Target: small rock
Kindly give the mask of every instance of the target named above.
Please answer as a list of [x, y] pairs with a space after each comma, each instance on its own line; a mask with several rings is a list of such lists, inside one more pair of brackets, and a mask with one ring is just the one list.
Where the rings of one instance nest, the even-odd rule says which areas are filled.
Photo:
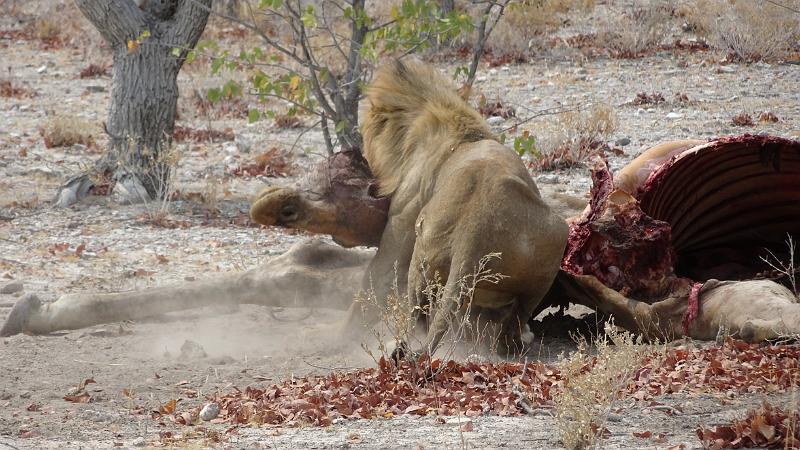
[[107, 89], [103, 86], [97, 85], [91, 85], [86, 88], [88, 92], [93, 93], [99, 93], [107, 91], [105, 90]]
[[615, 144], [621, 147], [623, 147], [629, 145], [631, 142], [630, 138], [626, 137], [622, 137], [624, 138], [617, 139], [615, 142]]
[[235, 363], [237, 361], [233, 357], [226, 355], [214, 357], [208, 359], [207, 361], [209, 365], [227, 365]]
[[117, 202], [124, 205], [129, 204], [133, 204], [144, 203], [150, 200], [150, 195], [137, 177], [131, 176], [126, 176], [115, 184], [112, 193], [112, 199]]
[[678, 113], [674, 112], [671, 112], [666, 115], [667, 120], [668, 119], [677, 119], [682, 118], [682, 115]]
[[493, 116], [488, 118], [487, 117], [486, 121], [488, 125], [493, 126], [501, 124], [504, 120], [502, 117], [498, 116]]
[[145, 438], [141, 437], [138, 437], [132, 441], [131, 445], [135, 447], [142, 447], [146, 446], [146, 442]]
[[209, 421], [215, 419], [218, 415], [220, 411], [220, 408], [219, 404], [213, 402], [205, 405], [200, 412], [199, 417], [204, 421]]
[[24, 289], [24, 285], [22, 281], [13, 281], [9, 283], [0, 288], [0, 294], [12, 294], [20, 292]]
[[47, 65], [45, 64], [36, 69], [36, 71], [38, 74], [42, 74], [47, 71]]
[[203, 347], [199, 343], [190, 340], [186, 340], [180, 348], [181, 354], [180, 353], [181, 358], [192, 359], [205, 358], [207, 355]]
[[19, 393], [19, 397], [25, 399], [30, 398], [31, 394], [31, 392], [29, 391], [24, 391]]
[[549, 174], [547, 175], [541, 175], [537, 177], [537, 181], [541, 183], [548, 184], [558, 184], [560, 182], [558, 175]]
[[728, 65], [723, 65], [725, 66], [720, 66], [717, 70], [718, 73], [735, 73], [736, 71], [737, 70], [733, 67]]

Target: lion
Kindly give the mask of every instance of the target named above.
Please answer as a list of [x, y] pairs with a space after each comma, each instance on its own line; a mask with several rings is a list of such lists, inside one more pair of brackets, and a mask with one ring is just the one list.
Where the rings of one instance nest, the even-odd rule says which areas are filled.
[[[362, 109], [363, 153], [378, 181], [380, 194], [391, 197], [387, 221], [376, 255], [369, 265], [364, 286], [372, 286], [379, 300], [389, 295], [395, 276], [401, 292], [406, 291], [412, 306], [429, 307], [427, 335], [415, 354], [433, 354], [447, 330], [452, 316], [470, 311], [472, 318], [488, 321], [499, 333], [500, 351], [518, 349], [533, 338], [526, 324], [552, 284], [559, 269], [567, 238], [567, 223], [547, 206], [519, 156], [512, 150], [499, 142], [483, 119], [436, 70], [421, 63], [397, 61], [380, 69], [367, 89]], [[501, 275], [499, 280], [479, 282], [471, 296], [461, 281], [478, 269], [483, 257], [491, 254], [500, 254], [483, 268], [488, 272]], [[426, 281], [438, 278], [443, 282], [441, 300], [426, 297]], [[401, 342], [396, 354], [402, 356], [406, 344]]]

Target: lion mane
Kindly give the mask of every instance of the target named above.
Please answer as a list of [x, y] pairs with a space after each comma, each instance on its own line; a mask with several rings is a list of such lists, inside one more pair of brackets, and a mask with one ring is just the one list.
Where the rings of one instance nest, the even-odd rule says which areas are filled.
[[392, 195], [400, 183], [402, 174], [408, 173], [411, 168], [436, 167], [460, 144], [488, 139], [496, 139], [481, 115], [464, 100], [448, 80], [431, 67], [420, 63], [405, 64], [401, 60], [380, 68], [366, 92], [366, 98], [362, 113], [362, 132], [364, 143], [364, 155], [380, 184], [380, 194]]

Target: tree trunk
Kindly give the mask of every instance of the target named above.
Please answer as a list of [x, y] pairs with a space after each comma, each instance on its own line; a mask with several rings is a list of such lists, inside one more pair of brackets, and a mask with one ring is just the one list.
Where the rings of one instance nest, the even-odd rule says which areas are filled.
[[[96, 171], [110, 176], [115, 183], [115, 190], [127, 201], [144, 201], [163, 197], [167, 194], [170, 177], [175, 161], [170, 152], [175, 121], [178, 95], [177, 76], [188, 52], [196, 45], [206, 25], [212, 0], [75, 0], [79, 9], [93, 24], [112, 48], [114, 56], [112, 98], [106, 130], [111, 137], [106, 155], [97, 164]], [[70, 180], [59, 195], [58, 203], [63, 206], [78, 200], [87, 193], [92, 182], [88, 176]]]

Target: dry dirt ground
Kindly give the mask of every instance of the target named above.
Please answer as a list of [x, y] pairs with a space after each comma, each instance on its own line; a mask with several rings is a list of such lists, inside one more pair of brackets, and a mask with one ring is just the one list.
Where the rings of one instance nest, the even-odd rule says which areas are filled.
[[[55, 116], [73, 117], [85, 124], [100, 148], [104, 142], [101, 125], [109, 105], [110, 77], [80, 79], [79, 72], [89, 64], [110, 64], [109, 53], [99, 46], [99, 36], [66, 5], [76, 24], [69, 32], [74, 43], [56, 47], [6, 34], [0, 40], [0, 77], [35, 94], [0, 98], [0, 288], [16, 280], [49, 302], [68, 292], [130, 290], [250, 268], [269, 255], [279, 254], [305, 236], [276, 229], [259, 229], [246, 224], [247, 199], [265, 183], [292, 183], [324, 152], [319, 132], [307, 133], [292, 151], [295, 176], [283, 179], [233, 177], [228, 172], [274, 146], [289, 149], [301, 130], [277, 128], [270, 120], [249, 125], [244, 118], [201, 113], [191, 95], [218, 82], [199, 61], [181, 73], [180, 126], [234, 130], [235, 141], [179, 144], [182, 153], [175, 184], [181, 199], [170, 205], [170, 228], [152, 223], [157, 206], [120, 206], [101, 196], [66, 209], [52, 209], [48, 203], [61, 183], [99, 155], [97, 149], [80, 145], [47, 149], [39, 132]], [[275, 320], [302, 316], [302, 312], [245, 306], [194, 311], [133, 323], [112, 324], [42, 336], [13, 336], [0, 341], [0, 448], [96, 448], [164, 445], [164, 431], [191, 438], [176, 445], [242, 448], [497, 448], [558, 448], [554, 419], [546, 413], [522, 417], [485, 416], [473, 419], [473, 431], [461, 431], [460, 418], [408, 417], [346, 421], [327, 427], [245, 427], [215, 443], [183, 427], [139, 413], [157, 409], [172, 399], [180, 399], [179, 409], [201, 404], [206, 393], [262, 385], [293, 377], [376, 364], [356, 343], [338, 342], [332, 326], [343, 313], [320, 309], [298, 322]], [[619, 168], [645, 148], [666, 140], [761, 132], [796, 138], [800, 135], [800, 66], [784, 64], [719, 64], [721, 56], [712, 52], [663, 52], [637, 59], [580, 58], [571, 53], [553, 51], [524, 64], [481, 68], [476, 90], [515, 108], [522, 118], [529, 111], [597, 102], [614, 107], [619, 126], [607, 140], [623, 145], [624, 154], [611, 157], [612, 168]], [[797, 393], [783, 392], [731, 396], [724, 394], [672, 395], [658, 400], [684, 411], [674, 416], [627, 401], [607, 425], [612, 434], [603, 445], [610, 448], [663, 448], [683, 444], [689, 449], [701, 445], [694, 433], [697, 426], [726, 422], [765, 399], [782, 406], [797, 400]], [[585, 167], [533, 175], [544, 190], [558, 198], [584, 198], [590, 182]], [[545, 338], [531, 356], [552, 361], [572, 344], [564, 338]], [[740, 128], [731, 125], [732, 116], [744, 111], [757, 116], [762, 110], [774, 113], [781, 121]], [[631, 105], [637, 92], [661, 92], [668, 101], [654, 106]], [[82, 404], [63, 400], [87, 378], [96, 382], [85, 387], [93, 402]], [[29, 21], [46, 12], [50, 2], [31, 2], [21, 17]], [[531, 132], [554, 128], [556, 117], [547, 115], [525, 125]], [[22, 293], [0, 294], [0, 322]], [[634, 438], [633, 430], [665, 434], [661, 441]], [[26, 26], [4, 16], [0, 30], [16, 30]], [[188, 340], [201, 345], [205, 354], [180, 350]], [[558, 204], [566, 212], [576, 212], [580, 202]], [[678, 93], [688, 96], [688, 104], [670, 101]], [[438, 63], [443, 70], [452, 70], [455, 63]], [[226, 430], [227, 424], [214, 424], [209, 429]], [[514, 122], [497, 123], [498, 130]]]

